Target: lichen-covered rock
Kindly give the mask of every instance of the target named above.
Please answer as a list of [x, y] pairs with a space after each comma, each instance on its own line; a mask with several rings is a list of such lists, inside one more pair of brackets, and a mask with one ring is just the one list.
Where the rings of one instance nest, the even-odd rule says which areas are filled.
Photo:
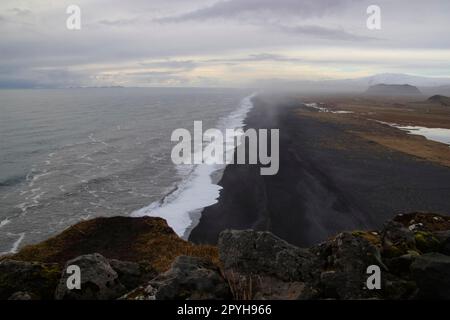
[[407, 276], [410, 272], [410, 266], [414, 261], [416, 258], [420, 256], [420, 254], [416, 251], [410, 250], [405, 254], [398, 257], [391, 258], [389, 259], [385, 259], [385, 261], [388, 267], [390, 272], [396, 275], [403, 276]]
[[[116, 299], [125, 293], [126, 289], [119, 280], [119, 277], [117, 273], [111, 266], [106, 258], [99, 254], [95, 253], [81, 256], [67, 262], [63, 272], [54, 297], [59, 300], [101, 300]], [[66, 273], [67, 267], [72, 265], [79, 266], [81, 273], [81, 289], [69, 289], [67, 285], [67, 280], [70, 275]]]
[[434, 252], [439, 251], [440, 243], [439, 241], [433, 233], [425, 231], [418, 231], [414, 233], [414, 236], [417, 249], [421, 251], [423, 253]]
[[272, 276], [285, 281], [305, 281], [313, 276], [315, 256], [307, 250], [296, 247], [268, 232], [259, 232], [251, 230], [227, 230], [220, 233], [218, 244], [220, 259], [226, 272], [230, 271], [245, 275], [258, 274]]
[[61, 273], [60, 268], [55, 264], [48, 264], [33, 262], [27, 262], [11, 260], [8, 259], [0, 261], [0, 300], [5, 300], [11, 298], [16, 292], [26, 292], [34, 299], [52, 299]]
[[121, 261], [116, 259], [108, 259], [108, 261], [113, 270], [117, 272], [118, 278], [121, 284], [125, 286], [127, 290], [131, 290], [148, 281], [155, 277], [158, 273], [149, 265], [142, 265], [137, 263], [125, 261]]
[[413, 279], [415, 280], [419, 289], [418, 298], [433, 299], [450, 299], [450, 256], [445, 255], [438, 253], [427, 253], [415, 259], [411, 266], [411, 271]]
[[396, 257], [405, 254], [410, 250], [416, 250], [414, 232], [404, 226], [400, 223], [395, 221], [388, 221], [385, 225], [381, 233], [383, 255], [389, 257]]
[[169, 270], [153, 279], [148, 283], [123, 296], [122, 299], [133, 300], [183, 300], [187, 299], [191, 300], [208, 299], [227, 299], [231, 298], [231, 293], [227, 283], [216, 266], [207, 260], [195, 257], [183, 256], [179, 256], [174, 262]]
[[439, 231], [434, 233], [435, 237], [439, 240], [440, 244], [439, 248], [439, 252], [443, 254], [450, 255], [450, 230], [445, 230], [447, 231]]
[[328, 298], [349, 299], [374, 298], [374, 294], [365, 290], [367, 277], [367, 268], [372, 265], [377, 265], [382, 269], [386, 269], [381, 257], [379, 250], [376, 246], [364, 237], [350, 233], [345, 232], [338, 235], [333, 239], [319, 245], [313, 250], [319, 258], [325, 261], [323, 268], [324, 272], [321, 272], [319, 286], [324, 297]]
[[421, 231], [436, 232], [441, 231], [450, 230], [450, 216], [446, 216], [432, 213], [414, 212], [416, 213], [403, 214], [399, 214], [392, 219], [393, 221], [401, 223], [405, 227], [412, 231]]

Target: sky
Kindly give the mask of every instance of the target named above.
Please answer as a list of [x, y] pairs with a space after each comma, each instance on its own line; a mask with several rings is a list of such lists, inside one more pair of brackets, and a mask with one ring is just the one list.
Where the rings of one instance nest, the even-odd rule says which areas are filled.
[[[317, 80], [357, 78], [379, 73], [405, 73], [414, 75], [436, 77], [450, 77], [450, 18], [450, 1], [444, 0], [242, 0], [1, 0], [0, 5], [0, 88], [33, 87], [124, 86], [182, 86], [221, 87], [250, 86], [262, 81], [281, 80]], [[368, 30], [366, 23], [368, 6], [374, 4], [381, 8], [381, 30]], [[69, 5], [77, 5], [81, 11], [81, 30], [69, 30], [65, 24], [70, 15], [65, 12]]]

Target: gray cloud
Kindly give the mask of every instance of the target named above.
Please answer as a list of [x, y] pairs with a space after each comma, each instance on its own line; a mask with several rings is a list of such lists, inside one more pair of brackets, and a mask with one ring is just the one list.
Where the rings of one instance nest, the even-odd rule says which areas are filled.
[[177, 23], [189, 21], [202, 21], [212, 19], [238, 19], [241, 23], [244, 22], [267, 27], [277, 31], [293, 35], [304, 35], [323, 39], [327, 39], [351, 41], [361, 41], [374, 40], [375, 37], [362, 36], [345, 31], [343, 28], [334, 28], [316, 25], [287, 25], [280, 22], [287, 18], [292, 17], [306, 21], [311, 18], [322, 17], [329, 14], [335, 14], [348, 6], [353, 0], [305, 0], [301, 1], [297, 0], [281, 0], [277, 1], [269, 0], [229, 0], [225, 1], [220, 1], [207, 7], [188, 12], [183, 14], [156, 19], [160, 23]]
[[124, 19], [110, 20], [106, 19], [102, 20], [99, 20], [98, 23], [103, 25], [119, 27], [122, 26], [127, 26], [135, 24], [138, 22], [138, 18], [132, 18], [128, 19]]
[[313, 25], [287, 26], [280, 25], [274, 27], [277, 29], [284, 32], [295, 35], [306, 35], [317, 38], [324, 39], [338, 40], [353, 41], [360, 41], [379, 40], [375, 37], [363, 36], [357, 35], [346, 31], [342, 29], [336, 29]]
[[160, 22], [178, 22], [194, 20], [201, 20], [221, 18], [244, 18], [257, 17], [266, 14], [280, 14], [305, 18], [316, 17], [320, 17], [330, 12], [335, 12], [341, 9], [353, 0], [305, 0], [301, 1], [297, 0], [228, 0], [217, 2], [207, 7], [198, 9], [182, 14], [166, 17], [159, 19]]
[[197, 63], [192, 60], [169, 60], [165, 61], [161, 61], [143, 62], [139, 64], [144, 67], [161, 68], [179, 69], [182, 70], [191, 70], [197, 67], [199, 63]]
[[[449, 0], [397, 0], [376, 0], [382, 9], [382, 30], [372, 32], [366, 28], [366, 9], [372, 0], [136, 0], [129, 2], [118, 0], [78, 0], [82, 13], [82, 31], [70, 31], [66, 29], [66, 1], [57, 1], [50, 5], [47, 0], [21, 0], [19, 6], [17, 0], [1, 0], [0, 5], [0, 22], [2, 33], [0, 44], [0, 86], [46, 86], [107, 85], [124, 82], [128, 85], [159, 82], [186, 83], [190, 79], [195, 83], [220, 85], [223, 81], [239, 83], [253, 77], [298, 77], [305, 69], [306, 77], [321, 77], [352, 76], [355, 69], [362, 72], [401, 72], [432, 75], [450, 74], [449, 52], [450, 40], [448, 36], [450, 4]], [[133, 70], [141, 70], [144, 74], [134, 74]]]
[[31, 14], [32, 12], [31, 10], [18, 8], [13, 8], [9, 10], [11, 12], [17, 16], [27, 16]]
[[200, 61], [206, 63], [223, 63], [233, 65], [243, 62], [260, 62], [264, 61], [281, 62], [290, 62], [295, 63], [305, 61], [301, 58], [289, 57], [279, 54], [267, 53], [260, 53], [256, 54], [252, 54], [245, 56], [236, 58], [222, 59], [211, 59]]

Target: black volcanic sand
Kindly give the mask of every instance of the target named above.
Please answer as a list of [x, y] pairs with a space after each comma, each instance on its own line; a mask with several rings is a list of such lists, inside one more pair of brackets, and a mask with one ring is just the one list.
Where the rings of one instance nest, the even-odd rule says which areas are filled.
[[[367, 229], [379, 229], [383, 223], [398, 213], [425, 211], [450, 214], [450, 169], [381, 146], [355, 136], [348, 132], [348, 124], [322, 121], [315, 118], [293, 114], [297, 110], [310, 110], [292, 99], [275, 96], [259, 96], [253, 100], [255, 106], [250, 112], [246, 120], [247, 128], [280, 128], [280, 170], [276, 176], [261, 176], [259, 165], [228, 165], [219, 184], [223, 187], [218, 203], [204, 209], [199, 223], [192, 232], [189, 239], [198, 243], [216, 243], [220, 232], [225, 229], [245, 229], [268, 230], [291, 243], [302, 246], [310, 246], [344, 230]], [[340, 148], [326, 146], [338, 141], [347, 143], [352, 148]]]

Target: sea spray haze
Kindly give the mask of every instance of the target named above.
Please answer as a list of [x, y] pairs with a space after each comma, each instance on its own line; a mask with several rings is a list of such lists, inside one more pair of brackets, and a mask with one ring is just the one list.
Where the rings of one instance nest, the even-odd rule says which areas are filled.
[[[218, 193], [218, 187], [211, 183], [210, 174], [221, 168], [217, 167], [174, 166], [170, 158], [172, 143], [169, 136], [175, 128], [192, 126], [194, 120], [200, 120], [209, 127], [240, 127], [251, 104], [248, 99], [241, 103], [242, 99], [252, 93], [230, 89], [153, 89], [106, 88], [100, 89], [6, 90], [0, 91], [0, 252], [13, 252], [25, 244], [41, 241], [81, 220], [101, 216], [127, 215], [141, 208], [147, 208], [136, 212], [143, 214], [148, 211], [148, 205], [158, 208], [164, 217], [164, 208], [173, 202], [174, 214], [180, 214], [180, 225], [185, 226], [191, 224], [181, 208], [187, 210], [200, 208], [214, 201]], [[174, 220], [168, 219], [174, 223], [173, 227], [182, 233]], [[196, 196], [189, 195], [194, 188]]]

